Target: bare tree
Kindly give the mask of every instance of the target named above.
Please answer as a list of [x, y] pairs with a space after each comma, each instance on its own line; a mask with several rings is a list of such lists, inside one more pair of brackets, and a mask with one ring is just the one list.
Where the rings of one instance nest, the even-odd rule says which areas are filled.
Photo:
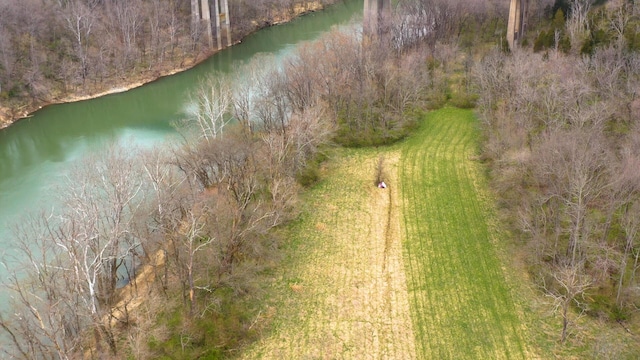
[[190, 1], [191, 9], [191, 32], [194, 33], [199, 30], [200, 24], [200, 17], [201, 19], [200, 13], [199, 0], [192, 0]]
[[259, 100], [268, 93], [268, 78], [275, 67], [275, 60], [272, 56], [264, 55], [259, 55], [251, 60], [249, 64], [238, 66], [231, 72], [235, 75], [233, 79], [232, 104], [231, 109], [234, 119], [247, 129], [253, 131], [255, 126], [254, 122], [258, 122], [257, 108]]
[[[135, 277], [133, 266], [139, 260], [141, 248], [140, 228], [144, 227], [144, 219], [140, 211], [146, 201], [146, 187], [133, 159], [121, 149], [114, 148], [106, 158], [90, 159], [68, 178], [68, 186], [61, 194], [63, 207], [55, 213], [38, 216], [19, 232], [23, 252], [28, 263], [26, 279], [35, 283], [33, 288], [28, 288], [18, 275], [13, 276], [11, 289], [20, 300], [16, 305], [29, 311], [19, 316], [27, 321], [23, 327], [17, 329], [15, 324], [5, 323], [6, 327], [37, 343], [43, 351], [55, 345], [55, 353], [70, 357], [85, 350], [97, 351], [104, 342], [114, 356], [117, 352], [115, 325], [127, 323], [127, 310], [116, 308], [118, 279]], [[94, 345], [87, 345], [82, 338], [90, 329], [95, 335]], [[126, 301], [120, 304], [126, 308]]]
[[89, 43], [96, 21], [96, 14], [95, 9], [98, 3], [98, 0], [91, 0], [87, 2], [75, 0], [61, 3], [62, 8], [60, 10], [66, 23], [66, 26], [72, 35], [74, 40], [74, 49], [81, 64], [80, 73], [83, 83], [89, 75]]
[[206, 206], [195, 205], [199, 209], [194, 209], [188, 212], [183, 220], [178, 232], [175, 236], [179, 237], [180, 248], [176, 253], [184, 258], [178, 259], [177, 265], [183, 267], [185, 281], [188, 289], [189, 309], [189, 315], [192, 317], [197, 310], [195, 297], [196, 285], [195, 275], [196, 271], [195, 265], [201, 262], [196, 262], [196, 257], [200, 251], [213, 242], [215, 239], [207, 236], [203, 231], [206, 220], [210, 215]]
[[593, 0], [570, 0], [571, 17], [575, 19], [578, 24], [583, 27], [588, 29], [588, 20], [587, 16], [591, 7]]
[[631, 19], [632, 12], [631, 9], [631, 5], [627, 3], [620, 3], [616, 9], [612, 11], [609, 21], [610, 22], [609, 27], [614, 32], [619, 43], [623, 43], [625, 40], [624, 36], [628, 24]]
[[231, 119], [228, 115], [231, 109], [232, 99], [232, 89], [227, 75], [220, 73], [215, 73], [208, 76], [207, 79], [200, 83], [197, 89], [191, 96], [191, 107], [189, 110], [189, 117], [188, 121], [194, 122], [198, 127], [200, 131], [200, 136], [208, 142], [222, 135], [225, 127], [229, 123]]
[[[69, 359], [73, 353], [82, 350], [82, 342], [79, 337], [89, 322], [75, 307], [79, 304], [75, 301], [78, 294], [73, 293], [79, 289], [69, 285], [68, 268], [66, 263], [54, 255], [56, 248], [52, 239], [59, 235], [52, 214], [43, 212], [27, 219], [14, 231], [18, 240], [18, 261], [14, 262], [13, 270], [2, 286], [4, 291], [11, 295], [10, 311], [4, 312], [0, 317], [0, 327], [6, 336], [0, 339], [10, 341], [1, 346], [3, 352], [11, 357], [36, 358], [52, 358]], [[21, 261], [23, 265], [18, 272], [15, 265]]]
[[615, 300], [618, 307], [622, 308], [624, 305], [624, 300], [623, 298], [624, 290], [632, 284], [629, 280], [634, 278], [635, 272], [637, 269], [637, 263], [635, 263], [631, 270], [631, 275], [628, 275], [628, 267], [630, 258], [637, 244], [640, 233], [640, 221], [638, 218], [638, 214], [640, 211], [640, 204], [636, 201], [631, 204], [628, 204], [625, 208], [621, 220], [622, 226], [624, 233], [624, 240], [622, 245], [623, 249], [620, 259], [618, 270], [618, 276], [619, 276]]
[[600, 197], [606, 185], [606, 167], [608, 154], [602, 144], [602, 139], [596, 129], [591, 128], [567, 133], [557, 132], [541, 145], [541, 156], [538, 160], [541, 179], [549, 186], [552, 196], [557, 196], [562, 202], [570, 218], [569, 241], [567, 248], [567, 255], [572, 266], [580, 262], [580, 248], [589, 236], [585, 226], [585, 220], [588, 214], [588, 210], [595, 200]]
[[141, 31], [143, 23], [143, 3], [139, 0], [123, 2], [110, 0], [106, 2], [106, 12], [109, 20], [110, 26], [114, 36], [114, 50], [118, 52], [115, 60], [121, 63], [122, 71], [128, 70], [138, 58], [138, 37]]
[[587, 17], [591, 4], [592, 0], [570, 0], [570, 15], [566, 23], [566, 30], [569, 36], [571, 44], [573, 44], [573, 48], [577, 52], [580, 48], [574, 44], [580, 44], [586, 37], [589, 32]]
[[637, 151], [638, 147], [639, 133], [634, 131], [621, 149], [620, 160], [611, 164], [617, 176], [613, 179], [608, 203], [611, 208], [607, 221], [607, 228], [603, 236], [605, 240], [609, 235], [610, 222], [618, 215], [618, 222], [624, 236], [620, 240], [621, 251], [617, 270], [618, 278], [615, 303], [621, 308], [625, 305], [623, 297], [626, 288], [630, 286], [635, 275], [636, 267], [632, 266], [629, 272], [629, 262], [636, 247], [640, 230], [640, 220], [638, 216], [640, 209], [640, 174], [637, 169], [640, 164], [640, 155]]
[[[10, 34], [4, 23], [4, 19], [0, 19], [0, 94], [4, 90], [8, 90], [8, 85], [14, 71], [14, 67], [16, 62], [15, 54], [11, 45], [11, 39]], [[0, 14], [5, 11], [0, 10]]]
[[569, 312], [571, 304], [575, 303], [580, 308], [584, 308], [584, 298], [585, 291], [591, 287], [592, 283], [589, 277], [584, 274], [582, 264], [574, 264], [576, 265], [563, 266], [553, 271], [554, 289], [547, 289], [548, 295], [553, 298], [556, 305], [556, 309], [560, 309], [562, 316], [562, 321], [561, 342], [565, 342], [567, 338], [570, 323]]
[[293, 177], [307, 167], [308, 163], [322, 148], [330, 145], [330, 140], [334, 133], [335, 129], [320, 106], [307, 109], [301, 113], [293, 113], [286, 132], [266, 132], [259, 135], [264, 144], [270, 178], [275, 179], [284, 176]]

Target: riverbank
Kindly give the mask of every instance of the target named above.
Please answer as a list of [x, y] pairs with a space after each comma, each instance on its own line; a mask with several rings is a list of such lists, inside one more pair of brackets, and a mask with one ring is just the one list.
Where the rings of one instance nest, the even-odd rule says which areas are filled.
[[333, 4], [325, 5], [318, 0], [311, 3], [297, 5], [292, 12], [287, 11], [275, 16], [271, 19], [260, 19], [254, 21], [255, 29], [221, 50], [213, 49], [190, 56], [184, 56], [177, 62], [175, 58], [152, 69], [140, 69], [125, 77], [113, 77], [102, 83], [76, 90], [58, 94], [48, 94], [49, 98], [37, 99], [31, 98], [28, 103], [19, 103], [8, 105], [0, 104], [0, 130], [9, 126], [23, 119], [29, 118], [33, 113], [49, 105], [68, 103], [92, 99], [111, 94], [124, 92], [158, 80], [164, 77], [173, 75], [190, 69], [211, 57], [220, 51], [238, 44], [245, 38], [256, 32], [269, 27], [286, 23], [304, 15], [318, 11], [323, 10], [325, 6], [329, 6]]
[[[162, 357], [191, 358], [234, 356], [239, 348], [256, 339], [258, 325], [252, 326], [261, 308], [264, 281], [256, 280], [255, 272], [269, 280], [266, 268], [276, 266], [279, 259], [280, 229], [269, 235], [251, 219], [248, 231], [240, 230], [244, 222], [237, 221], [236, 199], [224, 182], [218, 189], [228, 189], [205, 201], [189, 181], [192, 176], [176, 170], [181, 135], [173, 125], [183, 119], [191, 104], [189, 97], [198, 86], [199, 80], [218, 70], [235, 80], [245, 72], [240, 65], [259, 66], [266, 72], [278, 70], [298, 53], [298, 45], [310, 49], [315, 41], [322, 41], [338, 31], [345, 33], [362, 11], [361, 0], [348, 0], [279, 26], [272, 26], [243, 39], [242, 43], [210, 58], [192, 69], [124, 93], [46, 108], [0, 133], [0, 238], [7, 253], [17, 246], [19, 239], [41, 239], [51, 245], [50, 236], [17, 236], [11, 229], [28, 227], [29, 221], [45, 213], [60, 227], [58, 219], [66, 221], [72, 196], [65, 196], [71, 187], [98, 191], [105, 181], [135, 188], [134, 203], [147, 199], [143, 205], [130, 205], [116, 233], [111, 229], [112, 221], [103, 219], [120, 212], [106, 203], [99, 219], [89, 223], [101, 227], [100, 234], [127, 234], [126, 240], [132, 239], [144, 243], [145, 253], [154, 254], [157, 247], [168, 248], [165, 265], [152, 257], [136, 268], [137, 280], [109, 295], [109, 308], [101, 307], [99, 317], [91, 316], [91, 309], [78, 291], [56, 290], [64, 299], [49, 297], [30, 298], [37, 308], [49, 313], [38, 315], [43, 319], [59, 319], [58, 314], [77, 313], [68, 322], [93, 318], [88, 330], [75, 332], [86, 336], [59, 337], [59, 323], [45, 323], [47, 333], [37, 338], [27, 333], [32, 330], [43, 334], [38, 317], [24, 318], [30, 308], [16, 304], [17, 311], [10, 307], [15, 287], [0, 292], [0, 302], [7, 305], [1, 319], [18, 327], [16, 340], [39, 341], [47, 354], [54, 353], [52, 341], [65, 341], [72, 357], [109, 355], [112, 339], [117, 336], [115, 347], [119, 358], [153, 359]], [[311, 160], [299, 160], [315, 147], [300, 153], [281, 154], [263, 144], [265, 137], [246, 138], [244, 131], [220, 141], [227, 154], [251, 154], [249, 158], [231, 159], [244, 167], [237, 177], [249, 176], [245, 170], [255, 168], [259, 172], [248, 191], [277, 173], [283, 175], [256, 190], [250, 205], [251, 218], [263, 221], [257, 206], [265, 206], [266, 215], [277, 214], [278, 221], [297, 212], [273, 210], [291, 205], [298, 188], [293, 176], [298, 170], [282, 170], [262, 160], [276, 156], [283, 165], [298, 166]], [[200, 247], [208, 238], [216, 241], [197, 250], [198, 267], [193, 267], [195, 308], [189, 316], [189, 290], [184, 297], [183, 282], [188, 254], [186, 228], [190, 207], [199, 221], [209, 219], [195, 243]], [[240, 250], [231, 267], [220, 261], [224, 245], [246, 233], [248, 249]], [[56, 281], [55, 289], [71, 284], [59, 276], [43, 279]], [[12, 352], [11, 339], [3, 338], [0, 330], [3, 352]], [[11, 279], [13, 268], [0, 269], [0, 278]], [[16, 269], [30, 260], [15, 255]], [[68, 257], [50, 255], [47, 260], [73, 260]], [[25, 247], [44, 248], [31, 241], [24, 241]], [[76, 214], [86, 220], [92, 209]], [[207, 205], [191, 206], [194, 197]], [[325, 127], [311, 128], [325, 137]], [[325, 142], [311, 135], [306, 142]], [[111, 313], [119, 319], [102, 320]], [[155, 290], [150, 295], [143, 282]], [[208, 215], [209, 208], [216, 211], [217, 216]], [[84, 323], [65, 327], [84, 328]], [[276, 219], [263, 222], [272, 227]], [[105, 193], [99, 199], [115, 198]], [[270, 89], [282, 84], [268, 83]], [[49, 335], [57, 336], [54, 340], [43, 338]], [[120, 286], [124, 279], [115, 277]], [[101, 236], [95, 241], [111, 239]], [[274, 131], [274, 139], [282, 136]], [[60, 246], [52, 251], [64, 251]], [[65, 309], [55, 305], [65, 303]]]
[[173, 75], [180, 72], [188, 70], [218, 52], [214, 51], [194, 60], [188, 66], [184, 66], [167, 70], [161, 70], [155, 69], [152, 71], [138, 72], [133, 80], [129, 77], [125, 79], [121, 79], [115, 86], [111, 82], [111, 86], [107, 88], [106, 84], [92, 91], [83, 90], [78, 92], [69, 93], [62, 96], [55, 96], [51, 99], [46, 100], [34, 101], [30, 104], [19, 106], [18, 108], [4, 107], [0, 105], [0, 129], [5, 128], [22, 119], [29, 118], [31, 114], [49, 105], [68, 103], [98, 98], [106, 95], [124, 92], [155, 81], [163, 77]]

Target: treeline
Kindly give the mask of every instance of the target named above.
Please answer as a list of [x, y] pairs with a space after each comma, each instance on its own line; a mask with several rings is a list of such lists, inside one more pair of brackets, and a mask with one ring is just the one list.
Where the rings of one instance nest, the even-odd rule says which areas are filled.
[[543, 23], [532, 32], [531, 36], [523, 41], [523, 46], [527, 47], [532, 42], [533, 50], [537, 52], [550, 49], [559, 50], [565, 53], [580, 53], [584, 55], [592, 55], [596, 48], [612, 45], [623, 47], [628, 51], [640, 51], [640, 19], [637, 7], [631, 2], [612, 2], [606, 6], [594, 6], [598, 2], [583, 0], [575, 1], [557, 0], [553, 6], [546, 7], [544, 16], [552, 21]]
[[[474, 72], [480, 96], [479, 105], [485, 142], [482, 154], [491, 165], [493, 181], [506, 215], [521, 240], [527, 262], [536, 284], [555, 300], [563, 320], [561, 340], [565, 341], [570, 333], [574, 310], [602, 319], [623, 323], [635, 313], [640, 305], [638, 278], [640, 262], [640, 101], [637, 94], [640, 87], [640, 58], [626, 32], [638, 25], [638, 5], [629, 1], [584, 11], [592, 2], [574, 1], [564, 28], [556, 27], [556, 40], [569, 33], [566, 47], [560, 42], [544, 51], [533, 53], [531, 48], [523, 48], [508, 54], [497, 51], [485, 57]], [[606, 345], [607, 352], [597, 356], [622, 357], [624, 349], [617, 343]], [[593, 33], [606, 32], [608, 42], [594, 43]], [[565, 20], [556, 16], [553, 27]], [[595, 45], [585, 52], [585, 44]]]
[[[198, 1], [172, 0], [11, 0], [0, 2], [0, 111], [9, 112], [0, 116], [9, 118], [22, 114], [25, 108], [32, 109], [34, 104], [41, 104], [70, 95], [85, 95], [107, 90], [116, 85], [126, 86], [133, 82], [152, 78], [175, 69], [191, 65], [218, 47], [214, 43], [212, 48], [203, 28], [208, 23], [194, 20], [191, 13], [193, 2], [198, 10]], [[248, 34], [277, 20], [285, 20], [313, 6], [331, 4], [335, 0], [261, 0], [257, 1], [229, 0], [229, 13], [232, 43]]]
[[319, 162], [335, 142], [355, 146], [386, 143], [405, 136], [415, 121], [417, 112], [435, 98], [441, 98], [444, 87], [433, 87], [444, 80], [425, 64], [442, 59], [434, 37], [453, 36], [457, 29], [441, 19], [454, 18], [450, 1], [421, 1], [414, 3], [424, 16], [422, 21], [402, 22], [416, 7], [400, 7], [401, 15], [392, 19], [380, 34], [370, 34], [364, 41], [362, 33], [352, 30], [335, 30], [318, 41], [303, 46], [277, 67], [269, 58], [260, 58], [228, 75], [213, 73], [191, 94], [192, 112], [179, 128], [184, 141], [152, 151], [135, 152], [114, 146], [105, 154], [91, 156], [68, 176], [68, 185], [59, 191], [62, 208], [34, 215], [16, 227], [22, 266], [14, 269], [5, 289], [11, 296], [10, 308], [0, 315], [2, 351], [11, 357], [26, 358], [191, 358], [230, 356], [261, 334], [269, 318], [259, 299], [269, 281], [268, 272], [282, 255], [279, 229], [296, 217], [299, 190], [317, 180]]

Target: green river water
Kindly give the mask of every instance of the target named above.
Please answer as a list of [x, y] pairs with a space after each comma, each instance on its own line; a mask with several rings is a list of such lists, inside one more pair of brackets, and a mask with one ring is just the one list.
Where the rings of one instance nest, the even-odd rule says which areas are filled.
[[[221, 51], [193, 69], [168, 77], [129, 91], [80, 102], [49, 106], [5, 129], [0, 131], [0, 255], [11, 253], [15, 248], [12, 227], [29, 213], [44, 208], [50, 210], [56, 207], [54, 194], [73, 163], [90, 153], [101, 152], [109, 143], [116, 142], [131, 146], [149, 146], [163, 141], [175, 133], [171, 123], [184, 117], [189, 92], [207, 73], [218, 70], [229, 72], [235, 62], [245, 62], [261, 53], [275, 54], [278, 59], [285, 56], [299, 43], [317, 38], [333, 26], [347, 24], [352, 17], [362, 13], [363, 0], [346, 0], [323, 11], [306, 15], [289, 23], [264, 29], [244, 39], [242, 43]], [[7, 271], [0, 265], [0, 281], [6, 277]], [[6, 301], [0, 293], [0, 305]]]

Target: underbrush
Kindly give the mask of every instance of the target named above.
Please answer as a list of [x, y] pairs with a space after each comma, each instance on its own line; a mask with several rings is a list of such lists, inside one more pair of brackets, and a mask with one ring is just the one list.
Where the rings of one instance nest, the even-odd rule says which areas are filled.
[[405, 138], [417, 128], [419, 118], [421, 111], [414, 110], [400, 116], [402, 120], [396, 122], [395, 126], [383, 127], [380, 126], [362, 129], [353, 129], [347, 126], [343, 122], [336, 133], [334, 140], [337, 144], [347, 147], [352, 147], [356, 148], [376, 146], [387, 145], [394, 143]]
[[[256, 320], [259, 315], [258, 306], [262, 300], [263, 290], [256, 293], [240, 295], [228, 289], [221, 289], [209, 295], [209, 299], [216, 299], [198, 314], [190, 315], [182, 304], [174, 302], [170, 299], [179, 299], [179, 295], [164, 299], [163, 310], [157, 315], [155, 323], [145, 336], [145, 341], [142, 345], [146, 358], [163, 359], [223, 359], [232, 357], [248, 344], [254, 341], [259, 337], [260, 325], [256, 326]], [[133, 354], [129, 354], [129, 358], [136, 358]]]

